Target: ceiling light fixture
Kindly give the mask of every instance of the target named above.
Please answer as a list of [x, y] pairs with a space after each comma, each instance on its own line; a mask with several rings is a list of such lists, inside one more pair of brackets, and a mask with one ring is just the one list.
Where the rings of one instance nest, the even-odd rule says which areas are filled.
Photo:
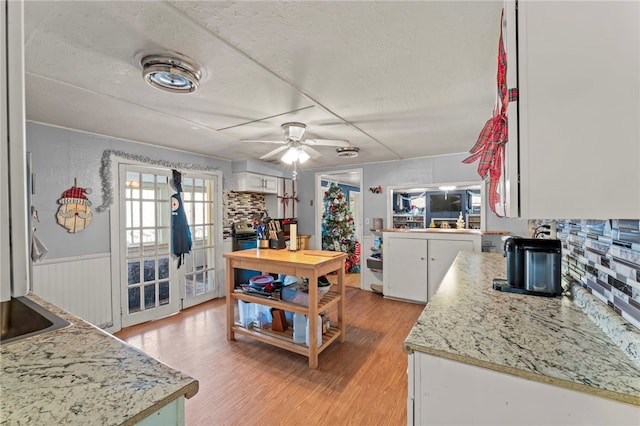
[[291, 164], [297, 162], [301, 164], [307, 161], [311, 156], [301, 148], [297, 146], [290, 146], [282, 157], [281, 160], [287, 164]]
[[198, 89], [200, 80], [202, 74], [199, 68], [188, 62], [185, 59], [167, 55], [150, 55], [142, 58], [141, 63], [143, 77], [148, 84], [155, 88], [173, 93], [193, 93]]
[[343, 158], [352, 158], [357, 157], [359, 152], [359, 148], [357, 147], [338, 147], [337, 149], [336, 147], [337, 156]]
[[456, 189], [456, 186], [439, 186], [438, 189], [442, 191], [450, 191]]

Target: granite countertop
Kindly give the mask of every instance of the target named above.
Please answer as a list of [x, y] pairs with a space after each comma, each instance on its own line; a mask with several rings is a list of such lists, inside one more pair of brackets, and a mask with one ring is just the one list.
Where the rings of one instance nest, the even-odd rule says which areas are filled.
[[460, 234], [483, 235], [508, 235], [510, 232], [498, 230], [488, 230], [468, 229], [446, 228], [423, 228], [419, 229], [403, 228], [385, 228], [377, 230], [371, 229], [374, 232], [386, 232], [409, 233], [417, 233], [451, 234]]
[[[504, 278], [506, 274], [506, 260], [501, 254], [461, 252], [445, 277], [436, 295], [428, 304], [404, 342], [404, 352], [418, 351], [554, 385], [640, 406], [640, 366], [606, 334], [568, 297], [549, 298], [494, 291], [492, 287], [492, 278]], [[632, 340], [639, 341], [640, 333], [633, 332]]]
[[0, 403], [0, 423], [16, 425], [92, 424], [109, 425], [134, 424], [183, 395], [189, 399], [198, 392], [198, 381], [165, 365], [126, 343], [33, 295], [28, 295], [30, 299], [71, 323], [68, 327], [0, 346], [0, 356], [2, 371], [0, 382], [2, 397]]

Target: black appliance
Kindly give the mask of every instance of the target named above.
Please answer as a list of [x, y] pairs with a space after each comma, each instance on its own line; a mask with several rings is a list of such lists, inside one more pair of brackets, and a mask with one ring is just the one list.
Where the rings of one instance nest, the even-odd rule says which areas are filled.
[[[258, 243], [257, 236], [257, 232], [250, 221], [240, 221], [232, 224], [232, 250], [236, 251], [248, 249], [255, 249]], [[234, 274], [236, 285], [249, 283], [250, 278], [261, 275], [260, 271], [240, 269], [235, 269]]]
[[562, 294], [561, 277], [561, 241], [556, 239], [540, 239], [510, 238], [505, 241], [504, 252], [507, 259], [507, 279], [494, 279], [492, 288], [502, 291], [544, 296], [556, 296]]

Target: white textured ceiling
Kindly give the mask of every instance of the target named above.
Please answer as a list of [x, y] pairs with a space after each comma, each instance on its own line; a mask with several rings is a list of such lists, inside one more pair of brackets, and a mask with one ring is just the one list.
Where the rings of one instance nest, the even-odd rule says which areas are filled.
[[[348, 1], [242, 2], [212, 1], [201, 2], [117, 1], [25, 1], [26, 103], [28, 120], [195, 152], [231, 160], [257, 159], [277, 146], [270, 144], [237, 142], [241, 139], [281, 139], [281, 123], [298, 120], [307, 124], [307, 138], [343, 139], [360, 148], [360, 155], [354, 159], [337, 158], [333, 147], [317, 147], [323, 157], [309, 161], [307, 168], [402, 159], [468, 151], [491, 112], [495, 99], [496, 56], [502, 0], [498, 1]], [[142, 80], [139, 60], [143, 54], [174, 51], [193, 59], [203, 68], [206, 78], [197, 92], [187, 95], [170, 94], [150, 87]]]

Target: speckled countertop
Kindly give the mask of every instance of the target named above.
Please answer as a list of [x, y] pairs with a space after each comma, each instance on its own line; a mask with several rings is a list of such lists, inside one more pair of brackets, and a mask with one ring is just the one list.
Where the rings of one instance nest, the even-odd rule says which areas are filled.
[[506, 260], [501, 254], [461, 252], [445, 277], [437, 293], [425, 308], [404, 343], [405, 352], [419, 351], [545, 383], [551, 384], [640, 406], [640, 367], [624, 352], [568, 297], [547, 298], [495, 291], [491, 288], [493, 278], [506, 278]]
[[163, 364], [139, 350], [46, 302], [34, 295], [27, 297], [70, 322], [71, 326], [0, 346], [0, 362], [2, 370], [0, 377], [1, 398], [0, 403], [0, 423], [15, 425], [88, 425], [92, 424], [107, 425], [133, 424], [183, 395], [189, 398], [198, 392], [198, 382], [192, 378]]

